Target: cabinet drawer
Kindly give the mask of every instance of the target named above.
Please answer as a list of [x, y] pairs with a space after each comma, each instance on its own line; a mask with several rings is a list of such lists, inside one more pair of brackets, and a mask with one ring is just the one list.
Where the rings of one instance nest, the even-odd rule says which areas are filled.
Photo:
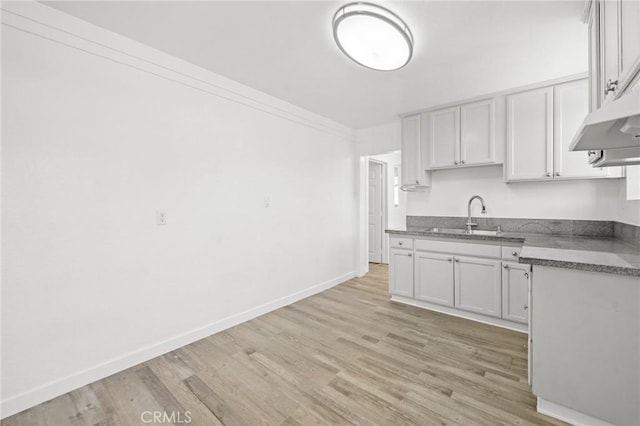
[[390, 245], [392, 248], [396, 248], [413, 249], [413, 239], [410, 238], [392, 237], [390, 239]]
[[517, 262], [519, 258], [522, 248], [523, 247], [513, 247], [503, 246], [502, 249], [502, 259], [515, 261]]
[[447, 241], [423, 240], [415, 240], [415, 246], [416, 250], [435, 251], [437, 252], [450, 253], [457, 255], [466, 255], [484, 257], [500, 258], [501, 254], [501, 247], [487, 244], [462, 243]]

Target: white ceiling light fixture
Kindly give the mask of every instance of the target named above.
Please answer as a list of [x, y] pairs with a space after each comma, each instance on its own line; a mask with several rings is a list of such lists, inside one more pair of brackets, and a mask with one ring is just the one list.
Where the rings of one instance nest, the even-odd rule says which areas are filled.
[[405, 22], [395, 14], [389, 10], [371, 3], [357, 2], [340, 7], [333, 17], [333, 33], [335, 41], [344, 54], [357, 63], [365, 67], [376, 70], [387, 71], [400, 69], [408, 63], [413, 53], [413, 36]]

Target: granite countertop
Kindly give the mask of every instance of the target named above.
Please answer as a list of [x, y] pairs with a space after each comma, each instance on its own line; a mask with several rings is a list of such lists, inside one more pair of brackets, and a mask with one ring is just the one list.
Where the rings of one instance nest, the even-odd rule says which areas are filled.
[[503, 232], [496, 235], [481, 235], [448, 233], [440, 230], [436, 232], [428, 228], [407, 227], [409, 228], [385, 230], [390, 234], [436, 238], [515, 243], [522, 243], [523, 247], [519, 259], [520, 263], [609, 273], [623, 275], [640, 276], [640, 247], [617, 238], [607, 237], [591, 237], [536, 233]]

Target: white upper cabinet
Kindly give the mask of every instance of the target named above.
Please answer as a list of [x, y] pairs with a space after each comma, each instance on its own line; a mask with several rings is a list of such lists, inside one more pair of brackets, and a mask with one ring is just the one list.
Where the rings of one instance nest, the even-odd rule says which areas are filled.
[[632, 81], [637, 78], [638, 66], [640, 59], [640, 2], [636, 0], [595, 0], [590, 2], [590, 13], [588, 18], [590, 37], [590, 60], [596, 65], [590, 67], [590, 76], [593, 90], [598, 89], [600, 99], [596, 104], [592, 104], [592, 109], [597, 109], [602, 105], [621, 95], [629, 86]]
[[416, 190], [421, 188], [430, 186], [431, 182], [431, 178], [429, 173], [425, 171], [425, 159], [426, 151], [424, 144], [422, 126], [422, 114], [416, 114], [408, 116], [402, 118], [401, 159], [401, 184], [403, 190]]
[[579, 80], [558, 85], [553, 88], [553, 118], [554, 126], [553, 148], [554, 152], [553, 167], [554, 177], [575, 178], [606, 177], [612, 172], [606, 168], [595, 168], [588, 164], [587, 151], [569, 151], [569, 147], [580, 125], [588, 113], [589, 97], [588, 80]]
[[507, 181], [549, 179], [553, 177], [552, 163], [553, 121], [553, 89], [548, 87], [523, 92], [507, 96], [507, 147], [506, 170], [505, 176]]
[[460, 160], [462, 164], [470, 165], [481, 164], [495, 163], [495, 101], [492, 99], [461, 106], [460, 109], [461, 120], [460, 141]]
[[429, 168], [451, 167], [457, 165], [459, 157], [460, 129], [460, 111], [459, 107], [453, 107], [431, 112], [429, 115], [430, 123], [430, 144], [430, 159]]
[[497, 163], [495, 156], [495, 99], [490, 99], [432, 111], [429, 114], [429, 154], [428, 168], [434, 169], [493, 164]]
[[621, 168], [593, 168], [588, 164], [586, 152], [570, 152], [569, 147], [579, 127], [589, 111], [589, 83], [587, 79], [581, 79], [514, 94], [507, 96], [507, 157], [505, 175], [506, 181], [520, 181], [622, 177]]

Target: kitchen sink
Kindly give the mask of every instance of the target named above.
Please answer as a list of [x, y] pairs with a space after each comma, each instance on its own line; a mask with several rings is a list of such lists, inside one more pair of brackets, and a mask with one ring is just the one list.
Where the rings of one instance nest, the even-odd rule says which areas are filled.
[[469, 231], [464, 228], [428, 228], [424, 231], [430, 232], [448, 234], [452, 234], [475, 235], [479, 235], [496, 236], [501, 234], [500, 232], [493, 230], [473, 230]]

